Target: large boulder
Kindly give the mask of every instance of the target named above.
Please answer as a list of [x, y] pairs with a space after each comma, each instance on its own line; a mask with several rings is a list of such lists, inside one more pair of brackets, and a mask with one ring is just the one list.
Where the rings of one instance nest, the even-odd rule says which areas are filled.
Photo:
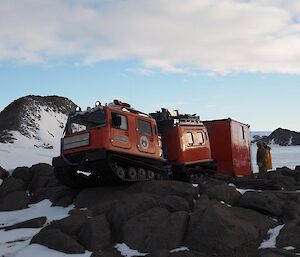
[[51, 249], [70, 254], [77, 254], [84, 253], [85, 249], [77, 242], [71, 237], [57, 229], [50, 229], [44, 228], [46, 229], [43, 229], [37, 234], [33, 237], [30, 243], [31, 244], [38, 244], [43, 245]]
[[13, 171], [12, 176], [17, 179], [21, 179], [24, 183], [25, 188], [27, 189], [31, 180], [33, 176], [32, 170], [27, 167], [18, 167]]
[[37, 217], [39, 218], [35, 218], [18, 223], [10, 226], [0, 228], [3, 229], [6, 231], [15, 229], [24, 228], [39, 228], [43, 226], [46, 223], [47, 219], [46, 217]]
[[46, 187], [47, 186], [50, 179], [50, 178], [54, 176], [53, 169], [53, 168], [51, 165], [43, 163], [41, 163], [31, 166], [30, 171], [33, 175], [32, 180], [29, 186], [29, 188], [30, 192], [34, 194], [38, 192], [38, 190]]
[[137, 183], [132, 185], [127, 191], [127, 192], [132, 193], [146, 193], [160, 196], [173, 195], [179, 196], [183, 198], [188, 201], [191, 206], [193, 205], [193, 199], [197, 198], [198, 191], [192, 184], [184, 182], [176, 181], [167, 181], [161, 180], [163, 181], [149, 181]]
[[275, 225], [275, 221], [268, 217], [251, 210], [235, 207], [229, 208], [225, 205], [223, 205], [217, 201], [210, 201], [206, 198], [201, 199], [202, 197], [197, 202], [191, 217], [187, 235], [187, 245], [189, 249], [202, 252], [209, 254], [214, 253], [219, 256], [256, 256], [258, 248], [269, 228], [273, 227]]
[[73, 237], [73, 238], [77, 238], [78, 235], [82, 226], [89, 221], [86, 214], [82, 212], [83, 213], [74, 214], [62, 219], [53, 221], [50, 225], [53, 229], [54, 228], [58, 229], [65, 233]]
[[231, 205], [237, 205], [238, 202], [241, 196], [241, 195], [234, 187], [226, 185], [217, 185], [205, 189], [203, 192], [203, 194], [205, 194], [210, 197], [209, 198], [218, 200], [219, 201], [223, 201], [228, 204]]
[[158, 200], [158, 205], [163, 208], [166, 208], [168, 211], [173, 212], [180, 211], [184, 211], [188, 212], [190, 209], [189, 203], [183, 198], [179, 196], [174, 195], [170, 195]]
[[88, 222], [83, 225], [80, 230], [79, 236], [79, 240], [81, 244], [85, 246], [85, 248], [91, 251], [97, 251], [103, 249], [109, 245], [111, 241], [111, 231], [110, 226], [104, 214], [93, 218]]
[[24, 182], [20, 179], [15, 179], [14, 177], [10, 176], [7, 178], [6, 178], [0, 186], [0, 198], [3, 197], [8, 194], [17, 191], [25, 191]]
[[101, 206], [104, 204], [110, 202], [114, 202], [120, 200], [128, 195], [125, 190], [130, 186], [110, 186], [112, 187], [104, 186], [100, 186], [102, 187], [88, 188], [84, 189], [80, 191], [74, 200], [74, 203], [77, 208], [87, 208], [91, 210], [93, 210], [99, 208], [98, 204], [99, 205]]
[[53, 204], [55, 206], [61, 206], [65, 207], [71, 204], [72, 204], [73, 200], [77, 193], [77, 191], [72, 189], [65, 186], [58, 186], [56, 187], [48, 187], [50, 188], [44, 187], [39, 189], [32, 197], [32, 202], [35, 203], [45, 199], [49, 199]]
[[115, 231], [119, 232], [124, 222], [125, 222], [131, 218], [150, 209], [158, 206], [158, 204], [157, 197], [140, 193], [142, 194], [134, 194], [127, 196], [127, 197], [120, 200], [114, 206], [107, 214], [107, 216]]
[[296, 219], [300, 219], [300, 194], [295, 192], [246, 192], [240, 199], [239, 206], [252, 209], [264, 214], [283, 219], [285, 221]]
[[25, 191], [16, 191], [10, 193], [4, 197], [0, 199], [0, 211], [10, 211], [22, 209], [28, 207], [29, 201], [30, 203], [30, 198]]
[[151, 252], [157, 249], [172, 249], [177, 248], [182, 245], [184, 236], [186, 231], [188, 213], [184, 212], [179, 212], [169, 213], [166, 209], [158, 208], [154, 208], [138, 215], [134, 216], [126, 222], [122, 227], [121, 236], [120, 241], [125, 242], [130, 248], [135, 249], [141, 252]]
[[272, 192], [256, 192], [248, 191], [241, 197], [239, 202], [239, 206], [246, 208], [249, 208], [268, 215], [275, 217], [281, 217], [284, 210], [283, 209], [285, 204], [282, 200], [278, 198], [276, 194]]

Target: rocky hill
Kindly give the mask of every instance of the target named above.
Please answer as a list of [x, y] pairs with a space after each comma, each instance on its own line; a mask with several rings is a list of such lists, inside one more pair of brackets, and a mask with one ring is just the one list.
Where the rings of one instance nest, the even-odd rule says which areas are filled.
[[269, 144], [277, 144], [281, 146], [287, 146], [296, 145], [300, 145], [300, 133], [295, 131], [293, 131], [286, 129], [279, 128], [275, 130], [269, 135], [268, 136], [254, 135], [253, 134], [252, 141], [252, 142], [256, 142], [261, 140]]
[[62, 137], [64, 126], [66, 122], [68, 113], [74, 110], [76, 106], [72, 101], [67, 98], [56, 96], [37, 96], [29, 95], [16, 100], [7, 106], [0, 114], [0, 165], [9, 169], [17, 166], [28, 165], [40, 162], [50, 162], [52, 157], [59, 154], [59, 150], [60, 138]]
[[151, 181], [121, 186], [90, 188], [74, 190], [61, 185], [54, 176], [52, 166], [45, 164], [38, 164], [29, 168], [23, 167], [15, 169], [10, 177], [4, 169], [0, 170], [0, 178], [4, 180], [0, 188], [0, 246], [1, 256], [8, 257], [66, 256], [62, 254], [75, 254], [79, 257], [119, 257], [124, 256], [171, 257], [204, 257], [208, 256], [229, 257], [282, 257], [286, 256], [297, 257], [300, 252], [300, 170], [291, 170], [284, 168], [254, 177], [240, 178], [223, 177], [203, 178], [196, 184], [174, 181]]
[[299, 132], [291, 131], [287, 129], [278, 128], [269, 135], [267, 139], [268, 139], [268, 141], [282, 146], [295, 145], [300, 145], [300, 134]]
[[[0, 114], [0, 143], [13, 143], [16, 139], [13, 134], [15, 132], [19, 132], [23, 136], [29, 138], [34, 138], [44, 140], [39, 135], [42, 131], [44, 124], [40, 124], [43, 117], [44, 116], [56, 116], [58, 125], [61, 129], [64, 125], [62, 118], [57, 116], [62, 114], [67, 115], [70, 111], [74, 110], [76, 106], [72, 101], [67, 98], [56, 96], [38, 96], [30, 95], [18, 99], [14, 101], [5, 108]], [[54, 131], [48, 131], [49, 135]]]

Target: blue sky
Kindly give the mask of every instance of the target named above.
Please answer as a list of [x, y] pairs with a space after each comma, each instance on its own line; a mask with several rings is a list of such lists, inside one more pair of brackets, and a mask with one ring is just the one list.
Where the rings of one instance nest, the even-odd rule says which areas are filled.
[[275, 130], [278, 126], [300, 131], [300, 122], [298, 118], [300, 87], [300, 2], [296, 0], [257, 1], [217, 0], [176, 0], [172, 1], [162, 0], [147, 1], [143, 0], [108, 1], [104, 0], [71, 1], [47, 0], [43, 1], [33, 0], [18, 2], [3, 0], [0, 4], [0, 84], [1, 93], [0, 110], [17, 98], [28, 94], [43, 95], [59, 95], [68, 97], [83, 108], [93, 105], [95, 101], [108, 102], [116, 98], [129, 102], [135, 107], [146, 112], [151, 112], [165, 107], [198, 114], [205, 120], [229, 117], [250, 124], [253, 130]]

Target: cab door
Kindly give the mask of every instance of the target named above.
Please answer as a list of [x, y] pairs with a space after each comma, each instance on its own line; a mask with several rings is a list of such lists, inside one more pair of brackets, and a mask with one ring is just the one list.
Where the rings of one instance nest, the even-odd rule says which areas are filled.
[[125, 115], [121, 113], [115, 112], [111, 112], [111, 126], [110, 141], [113, 146], [121, 148], [130, 149], [131, 147], [129, 136], [128, 117]]
[[137, 147], [140, 152], [149, 153], [153, 154], [156, 150], [153, 133], [154, 133], [153, 128], [151, 122], [143, 119], [137, 118], [136, 122], [137, 130]]

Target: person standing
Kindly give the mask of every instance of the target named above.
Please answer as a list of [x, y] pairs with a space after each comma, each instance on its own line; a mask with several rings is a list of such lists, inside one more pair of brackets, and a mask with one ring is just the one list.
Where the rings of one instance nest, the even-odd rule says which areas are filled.
[[266, 152], [262, 142], [260, 141], [258, 142], [257, 143], [257, 164], [259, 169], [259, 173], [262, 173], [267, 171], [266, 166]]
[[268, 146], [265, 142], [264, 145], [263, 145], [265, 149], [265, 157], [266, 169], [267, 171], [272, 169], [272, 159], [271, 152], [271, 148], [272, 147]]

